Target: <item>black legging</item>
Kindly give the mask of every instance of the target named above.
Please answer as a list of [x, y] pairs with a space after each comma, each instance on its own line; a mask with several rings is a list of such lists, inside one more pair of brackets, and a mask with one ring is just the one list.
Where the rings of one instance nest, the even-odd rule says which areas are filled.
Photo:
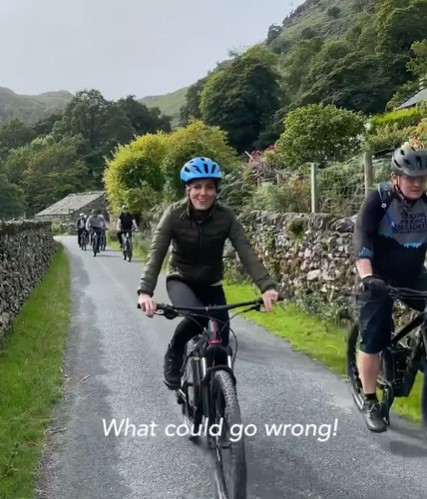
[[[226, 300], [222, 285], [212, 286], [194, 287], [180, 280], [172, 279], [167, 279], [167, 290], [172, 304], [178, 307], [195, 307], [213, 305], [226, 305]], [[194, 336], [199, 333], [207, 326], [208, 318], [198, 317], [193, 319], [185, 318], [178, 324], [171, 342], [172, 348], [178, 352], [183, 353], [186, 343]], [[229, 339], [229, 314], [227, 310], [224, 311], [218, 311], [212, 314], [218, 322], [219, 329], [221, 333], [222, 344], [227, 347]]]

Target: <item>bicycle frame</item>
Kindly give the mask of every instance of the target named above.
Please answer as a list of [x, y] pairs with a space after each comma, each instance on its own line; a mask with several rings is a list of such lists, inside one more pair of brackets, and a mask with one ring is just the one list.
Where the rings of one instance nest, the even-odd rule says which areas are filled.
[[[392, 334], [391, 343], [381, 354], [381, 369], [377, 381], [378, 388], [383, 391], [383, 412], [386, 423], [390, 425], [390, 410], [396, 396], [397, 397], [407, 397], [411, 393], [418, 371], [424, 372], [424, 383], [426, 383], [425, 373], [427, 358], [427, 294], [404, 288], [396, 288], [388, 286], [389, 292], [392, 299], [404, 300], [410, 298], [422, 298], [426, 300], [426, 304], [423, 311], [418, 313], [412, 320], [398, 331]], [[420, 326], [419, 334], [417, 334], [412, 345], [406, 346], [400, 343], [400, 341]]]
[[[233, 353], [231, 347], [222, 345], [219, 335], [219, 328], [217, 322], [211, 318], [206, 329], [197, 337], [193, 338], [195, 344], [190, 354], [186, 355], [181, 372], [182, 379], [188, 367], [188, 363], [191, 363], [191, 367], [192, 375], [191, 382], [187, 379], [183, 382], [177, 392], [178, 403], [182, 403], [188, 410], [190, 418], [197, 421], [203, 416], [207, 417], [209, 421], [214, 421], [214, 415], [212, 409], [212, 403], [210, 395], [210, 384], [212, 380], [213, 373], [217, 370], [223, 370], [229, 372], [234, 382], [236, 381], [233, 371]], [[189, 390], [192, 387], [194, 394], [194, 399], [189, 398]]]
[[[419, 370], [423, 372], [426, 358], [427, 332], [427, 306], [424, 311], [420, 313], [394, 335], [391, 340], [391, 346], [383, 351], [382, 356], [384, 363], [384, 378], [379, 380], [378, 386], [385, 391], [385, 395], [387, 406], [391, 407], [394, 397], [405, 397], [409, 396], [415, 382], [416, 376]], [[421, 326], [419, 335], [415, 338], [413, 346], [409, 347], [399, 344], [399, 342], [413, 331], [420, 326]]]
[[[259, 299], [253, 301], [236, 303], [229, 305], [198, 307], [175, 307], [171, 305], [158, 304], [156, 315], [162, 315], [168, 319], [173, 319], [179, 316], [192, 318], [203, 317], [209, 319], [208, 327], [204, 329], [200, 335], [193, 338], [194, 346], [190, 354], [186, 355], [181, 372], [183, 378], [189, 362], [191, 362], [192, 384], [184, 381], [176, 392], [178, 403], [183, 405], [183, 412], [189, 419], [200, 423], [202, 416], [207, 417], [209, 421], [213, 421], [212, 416], [212, 403], [209, 389], [213, 374], [217, 369], [229, 372], [235, 384], [236, 381], [233, 371], [234, 360], [237, 353], [237, 338], [236, 342], [236, 349], [234, 357], [232, 348], [221, 344], [218, 322], [210, 313], [220, 310], [230, 310], [243, 307], [249, 307], [238, 313], [243, 313], [252, 310], [260, 310], [263, 300]], [[190, 403], [188, 387], [193, 385], [195, 403]], [[230, 327], [230, 333], [235, 337], [234, 333]], [[187, 407], [187, 415], [185, 413]]]

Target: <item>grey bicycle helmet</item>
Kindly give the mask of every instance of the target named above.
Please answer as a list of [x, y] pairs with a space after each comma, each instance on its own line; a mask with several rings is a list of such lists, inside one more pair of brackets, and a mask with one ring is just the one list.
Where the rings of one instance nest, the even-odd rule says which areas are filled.
[[427, 175], [427, 149], [416, 149], [409, 144], [405, 144], [393, 153], [392, 160], [392, 171], [396, 174], [401, 175], [403, 174], [409, 176], [422, 176]]

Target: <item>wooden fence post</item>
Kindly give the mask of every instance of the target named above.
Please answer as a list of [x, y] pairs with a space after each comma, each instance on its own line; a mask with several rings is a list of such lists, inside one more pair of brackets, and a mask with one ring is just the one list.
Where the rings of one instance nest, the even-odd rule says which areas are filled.
[[315, 163], [311, 163], [311, 213], [317, 213], [318, 211], [318, 207], [319, 195], [318, 191], [317, 172], [317, 166]]

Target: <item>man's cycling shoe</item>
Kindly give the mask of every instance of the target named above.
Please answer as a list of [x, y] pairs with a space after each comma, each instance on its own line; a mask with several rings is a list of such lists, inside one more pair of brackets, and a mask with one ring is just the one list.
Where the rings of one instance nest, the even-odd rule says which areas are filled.
[[174, 350], [173, 350], [169, 344], [167, 351], [164, 357], [164, 382], [169, 389], [174, 390], [178, 389], [180, 386], [181, 376], [180, 378], [180, 373], [183, 361], [183, 355], [178, 353]]
[[366, 400], [363, 405], [362, 409], [362, 413], [367, 427], [370, 431], [378, 433], [385, 432], [387, 428], [386, 429], [386, 424], [383, 418], [382, 409], [381, 405], [378, 401]]

